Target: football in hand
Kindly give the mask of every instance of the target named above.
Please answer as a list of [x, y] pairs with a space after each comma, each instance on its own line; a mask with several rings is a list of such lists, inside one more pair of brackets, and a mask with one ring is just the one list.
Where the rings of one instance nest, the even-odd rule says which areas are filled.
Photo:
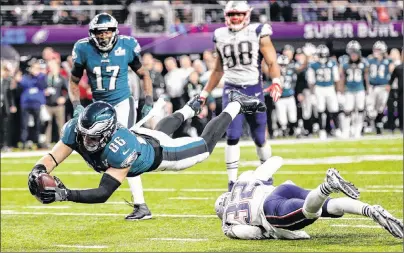
[[45, 190], [46, 187], [55, 187], [57, 186], [57, 182], [55, 181], [54, 177], [46, 173], [41, 173], [37, 179], [38, 183], [38, 193], [39, 193]]

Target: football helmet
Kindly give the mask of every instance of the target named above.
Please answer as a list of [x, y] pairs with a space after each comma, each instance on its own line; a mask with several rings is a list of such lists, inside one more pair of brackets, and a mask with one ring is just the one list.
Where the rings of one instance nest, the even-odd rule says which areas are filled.
[[330, 55], [330, 54], [329, 50], [327, 46], [323, 44], [320, 44], [317, 48], [316, 52], [317, 56], [318, 54], [319, 60], [321, 63], [325, 63], [327, 62]]
[[355, 40], [353, 40], [349, 42], [346, 47], [346, 53], [349, 54], [355, 53], [360, 55], [361, 53], [361, 46], [359, 42]]
[[[91, 21], [89, 25], [89, 35], [91, 38], [91, 40], [99, 50], [104, 51], [111, 50], [117, 40], [117, 35], [119, 34], [118, 23], [114, 17], [107, 13], [100, 13], [95, 16]], [[112, 35], [110, 38], [106, 37], [100, 38], [99, 36], [97, 39], [96, 34], [101, 31], [112, 31]]]
[[215, 211], [218, 217], [222, 220], [225, 207], [227, 205], [230, 195], [231, 197], [231, 192], [226, 192], [219, 196], [215, 203]]
[[82, 142], [86, 150], [92, 153], [96, 152], [105, 147], [110, 140], [112, 136], [115, 132], [117, 128], [117, 117], [116, 112], [113, 106], [105, 102], [98, 101], [93, 103], [86, 107], [84, 111], [80, 115], [78, 121], [77, 127], [78, 137], [82, 138]]
[[385, 42], [383, 41], [376, 41], [374, 44], [372, 50], [373, 48], [373, 53], [375, 57], [379, 56], [383, 56], [386, 52], [387, 54], [387, 46]]
[[[252, 8], [248, 5], [247, 1], [229, 1], [226, 5], [224, 10], [225, 20], [226, 25], [233, 31], [238, 31], [245, 27], [250, 23], [250, 19]], [[233, 14], [244, 14], [244, 18], [240, 19], [238, 17], [231, 15]]]

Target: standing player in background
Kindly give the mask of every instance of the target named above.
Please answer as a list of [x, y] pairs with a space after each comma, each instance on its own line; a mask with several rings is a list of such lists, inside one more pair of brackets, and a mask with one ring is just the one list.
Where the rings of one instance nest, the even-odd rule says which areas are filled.
[[384, 110], [386, 106], [391, 86], [389, 85], [390, 75], [394, 68], [394, 66], [391, 60], [387, 58], [387, 45], [382, 41], [377, 41], [373, 46], [373, 54], [368, 57], [369, 69], [369, 76], [370, 88], [368, 96], [368, 103], [367, 108], [369, 116], [374, 121], [377, 133], [378, 134], [382, 133], [383, 124], [382, 119]]
[[[275, 102], [280, 98], [282, 92], [279, 67], [276, 61], [276, 52], [270, 38], [272, 31], [271, 27], [267, 24], [250, 24], [251, 8], [246, 1], [229, 1], [224, 10], [227, 27], [219, 28], [215, 30], [213, 39], [218, 55], [216, 59], [216, 65], [208, 82], [200, 96], [203, 100], [207, 98], [209, 94], [219, 83], [222, 77], [224, 78], [223, 104], [223, 108], [229, 103], [227, 95], [231, 89], [235, 89], [245, 94], [259, 97], [262, 102], [264, 99], [262, 84], [261, 68], [262, 56], [269, 67], [269, 73], [272, 80], [272, 84], [267, 90], [270, 94]], [[225, 151], [225, 157], [229, 180], [229, 189], [230, 191], [237, 177], [239, 158], [240, 160], [240, 148], [238, 144], [240, 138], [242, 134], [243, 116], [247, 119], [260, 161], [264, 162], [271, 157], [271, 148], [265, 137], [267, 119], [265, 113], [260, 113], [253, 115], [239, 115], [230, 125], [227, 131], [227, 145]]]
[[283, 84], [283, 91], [280, 99], [276, 104], [276, 110], [277, 118], [282, 130], [283, 136], [288, 136], [287, 129], [288, 123], [289, 123], [295, 134], [299, 135], [300, 133], [297, 128], [297, 110], [295, 98], [294, 96], [297, 76], [296, 74], [295, 65], [291, 64], [288, 57], [284, 55], [279, 55], [277, 62], [280, 67], [281, 71], [281, 81]]
[[[342, 136], [345, 138], [349, 138], [350, 134], [356, 138], [360, 137], [362, 131], [364, 119], [365, 99], [365, 84], [369, 91], [368, 72], [368, 64], [366, 60], [361, 57], [361, 46], [358, 41], [353, 40], [347, 44], [346, 51], [349, 57], [349, 61], [342, 64], [340, 72], [342, 77], [340, 91], [344, 92], [344, 107], [343, 105], [344, 115], [342, 124]], [[353, 122], [351, 127], [351, 117]], [[358, 111], [353, 115], [352, 113]]]
[[[143, 88], [145, 95], [145, 104], [142, 110], [142, 114], [146, 115], [152, 108], [153, 104], [152, 91], [152, 83], [148, 72], [142, 65], [140, 58], [140, 46], [135, 38], [129, 36], [119, 35], [118, 24], [115, 18], [106, 13], [102, 13], [95, 16], [89, 24], [89, 37], [77, 41], [73, 49], [72, 55], [74, 64], [71, 74], [69, 84], [69, 93], [70, 99], [74, 107], [74, 117], [76, 117], [85, 109], [80, 104], [80, 99], [79, 82], [85, 69], [87, 72], [94, 100], [107, 102], [114, 106], [117, 113], [117, 121], [128, 128], [134, 126], [136, 115], [136, 111], [134, 99], [131, 95], [128, 80], [128, 66], [143, 80]], [[128, 177], [128, 181], [131, 189], [135, 204], [133, 212], [126, 217], [127, 220], [133, 220], [150, 219], [152, 216], [144, 200], [142, 184], [139, 176], [135, 177]]]
[[341, 134], [339, 127], [338, 112], [339, 110], [337, 97], [334, 83], [339, 82], [340, 78], [337, 63], [336, 61], [330, 58], [330, 53], [328, 47], [324, 45], [318, 45], [317, 50], [318, 59], [310, 64], [307, 73], [307, 80], [310, 87], [314, 90], [314, 94], [316, 95], [319, 125], [320, 129], [319, 135], [320, 139], [327, 139], [327, 134], [325, 130], [326, 124], [326, 115], [325, 110], [327, 109], [336, 127], [335, 134], [338, 138]]

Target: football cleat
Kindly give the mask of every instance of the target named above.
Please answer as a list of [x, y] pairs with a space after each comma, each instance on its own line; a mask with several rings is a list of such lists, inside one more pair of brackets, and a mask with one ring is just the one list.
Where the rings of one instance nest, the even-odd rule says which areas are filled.
[[191, 107], [191, 109], [193, 109], [195, 113], [195, 117], [196, 116], [200, 114], [202, 110], [202, 106], [204, 102], [203, 99], [201, 99], [199, 95], [195, 95], [194, 97], [190, 99], [187, 103], [187, 105]]
[[258, 112], [264, 112], [266, 111], [266, 107], [264, 103], [259, 100], [259, 98], [253, 96], [249, 96], [242, 93], [236, 90], [231, 90], [229, 94], [229, 100], [232, 102], [236, 102], [240, 103], [241, 107], [240, 113], [252, 114]]
[[345, 180], [339, 173], [335, 168], [329, 168], [327, 172], [325, 181], [329, 184], [332, 189], [333, 192], [341, 192], [353, 199], [358, 199], [360, 195], [360, 193], [358, 189], [351, 183]]
[[379, 224], [395, 237], [398, 238], [402, 239], [403, 237], [403, 223], [398, 219], [397, 219], [393, 216], [387, 211], [383, 209], [380, 205], [373, 205], [371, 211], [371, 218], [373, 218], [373, 220]]
[[152, 217], [152, 215], [149, 209], [145, 203], [141, 204], [135, 204], [133, 205], [134, 209], [133, 212], [125, 217], [125, 220], [131, 220], [129, 221], [138, 220], [144, 220], [151, 219]]

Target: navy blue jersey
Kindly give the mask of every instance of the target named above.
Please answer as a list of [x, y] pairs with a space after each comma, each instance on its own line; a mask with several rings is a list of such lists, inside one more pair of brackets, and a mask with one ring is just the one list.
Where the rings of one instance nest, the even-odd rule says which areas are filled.
[[347, 91], [349, 91], [353, 92], [363, 90], [365, 89], [365, 85], [364, 78], [365, 70], [368, 66], [368, 62], [364, 59], [360, 59], [359, 63], [355, 63], [347, 62], [342, 65], [343, 70], [345, 75], [345, 86]]
[[383, 59], [380, 61], [372, 56], [368, 56], [369, 70], [369, 81], [371, 85], [376, 85], [374, 86], [380, 85], [384, 85], [388, 84], [390, 77], [389, 65], [393, 62], [389, 59]]
[[84, 147], [82, 143], [81, 136], [77, 134], [76, 127], [78, 120], [76, 117], [67, 122], [64, 126], [61, 139], [63, 143], [79, 153], [91, 168], [98, 172], [103, 172], [110, 168], [124, 168], [131, 167], [127, 176], [136, 176], [148, 171], [152, 166], [155, 157], [155, 153], [152, 145], [140, 136], [138, 136], [127, 128], [121, 127], [115, 132], [111, 139], [103, 149], [94, 153], [89, 153]]
[[139, 56], [140, 50], [141, 50], [137, 40], [129, 36], [119, 35], [113, 48], [108, 52], [101, 51], [90, 42], [90, 38], [85, 38], [78, 41], [74, 46], [72, 56], [74, 63], [80, 65], [86, 70], [91, 88], [94, 100], [98, 101], [101, 100], [109, 103], [115, 105], [129, 97], [131, 93], [128, 83], [128, 68]]

